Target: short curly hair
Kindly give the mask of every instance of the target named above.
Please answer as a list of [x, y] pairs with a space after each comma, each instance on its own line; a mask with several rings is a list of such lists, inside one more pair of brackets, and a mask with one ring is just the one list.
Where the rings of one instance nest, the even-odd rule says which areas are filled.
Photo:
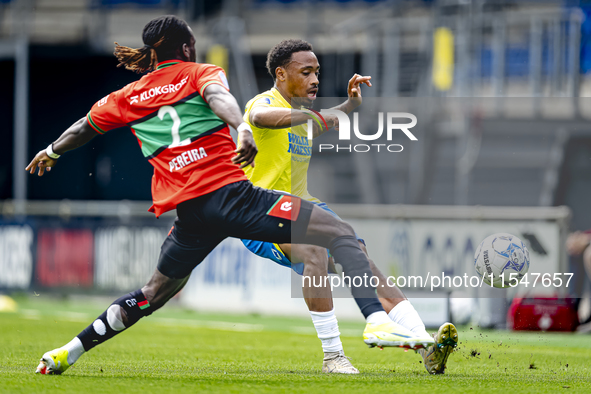
[[282, 41], [273, 47], [269, 52], [267, 56], [266, 66], [269, 73], [275, 82], [276, 77], [275, 73], [276, 67], [285, 67], [291, 59], [292, 54], [301, 51], [313, 51], [313, 48], [311, 44], [303, 40], [297, 39], [288, 39]]

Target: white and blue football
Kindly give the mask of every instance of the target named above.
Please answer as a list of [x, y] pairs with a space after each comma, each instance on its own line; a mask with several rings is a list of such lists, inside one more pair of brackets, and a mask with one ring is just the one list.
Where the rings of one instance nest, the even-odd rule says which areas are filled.
[[515, 280], [520, 281], [529, 270], [530, 262], [529, 251], [521, 239], [514, 235], [507, 233], [499, 233], [488, 236], [480, 243], [476, 250], [474, 258], [474, 263], [476, 271], [486, 284], [499, 288], [507, 288], [517, 285]]

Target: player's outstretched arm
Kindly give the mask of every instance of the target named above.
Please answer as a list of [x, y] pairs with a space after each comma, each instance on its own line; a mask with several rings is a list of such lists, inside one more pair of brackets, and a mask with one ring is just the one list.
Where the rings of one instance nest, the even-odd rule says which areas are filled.
[[39, 176], [43, 175], [46, 168], [49, 172], [53, 166], [57, 163], [57, 158], [68, 151], [75, 149], [85, 144], [98, 135], [87, 122], [86, 117], [83, 117], [71, 126], [54, 142], [45, 149], [39, 152], [25, 169], [33, 175], [38, 167], [39, 169]]
[[254, 107], [249, 114], [249, 119], [250, 123], [260, 128], [269, 129], [282, 129], [306, 123], [311, 119], [316, 120], [312, 123], [313, 127], [313, 136], [314, 138], [322, 134], [327, 131], [326, 127], [319, 127], [320, 122], [313, 116], [308, 112], [288, 108], [268, 107]]
[[243, 120], [240, 108], [233, 95], [219, 84], [210, 84], [204, 91], [203, 95], [212, 110], [220, 119], [234, 128], [239, 132], [240, 147], [236, 151], [237, 155], [231, 160], [236, 164], [240, 164], [240, 169], [250, 165], [254, 167], [254, 161], [255, 157], [258, 152], [250, 127]]
[[[259, 106], [252, 109], [249, 114], [249, 119], [250, 123], [258, 127], [268, 129], [282, 129], [306, 123], [310, 119], [316, 120], [313, 123], [313, 136], [317, 137], [332, 128], [338, 129], [338, 118], [332, 115], [323, 117], [319, 115], [311, 115], [309, 111], [303, 111], [287, 108]], [[338, 106], [333, 108], [339, 110], [348, 114], [360, 105], [362, 101], [361, 90], [361, 85], [365, 84], [370, 87], [371, 85], [371, 77], [356, 74], [348, 81], [348, 100]], [[318, 123], [318, 117], [322, 118]]]

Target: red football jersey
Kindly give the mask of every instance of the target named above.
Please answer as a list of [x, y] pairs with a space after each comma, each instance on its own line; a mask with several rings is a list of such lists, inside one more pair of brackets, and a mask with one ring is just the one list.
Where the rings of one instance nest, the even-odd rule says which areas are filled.
[[153, 204], [149, 210], [159, 216], [165, 212], [176, 208], [179, 203], [214, 191], [228, 184], [247, 179], [243, 171], [230, 161], [234, 156], [236, 147], [231, 137], [228, 126], [213, 112], [203, 97], [203, 91], [211, 84], [219, 84], [229, 89], [223, 69], [213, 65], [170, 60], [159, 63], [156, 70], [119, 90], [104, 97], [95, 104], [87, 115], [87, 122], [100, 134], [124, 126], [129, 126], [137, 138], [143, 154], [153, 166], [152, 192]]

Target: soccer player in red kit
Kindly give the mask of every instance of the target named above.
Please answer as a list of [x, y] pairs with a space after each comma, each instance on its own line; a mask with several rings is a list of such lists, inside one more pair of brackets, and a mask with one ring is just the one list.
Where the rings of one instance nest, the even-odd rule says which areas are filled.
[[[151, 71], [139, 80], [99, 100], [85, 117], [76, 122], [54, 142], [37, 154], [26, 169], [41, 176], [57, 164], [59, 156], [88, 142], [96, 136], [127, 125], [137, 138], [143, 154], [154, 167], [152, 186], [153, 206], [149, 209], [157, 216], [176, 208], [177, 217], [173, 228], [163, 243], [157, 267], [152, 277], [145, 286], [114, 301], [97, 319], [66, 345], [45, 353], [37, 369], [41, 374], [60, 374], [76, 362], [83, 353], [121, 332], [162, 306], [184, 286], [194, 268], [225, 238], [232, 237], [280, 243], [298, 243], [313, 244], [328, 248], [347, 276], [371, 277], [368, 260], [360, 248], [352, 227], [311, 203], [294, 196], [255, 187], [246, 178], [241, 168], [253, 164], [257, 149], [249, 126], [243, 122], [239, 105], [230, 93], [223, 69], [213, 65], [195, 63], [195, 39], [187, 23], [173, 16], [163, 16], [150, 21], [143, 30], [144, 48], [134, 49], [117, 45], [114, 53], [122, 66], [138, 72]], [[352, 287], [353, 296], [369, 324], [381, 326], [374, 345], [389, 346], [399, 339], [393, 333], [392, 324], [371, 286], [365, 283]], [[238, 150], [230, 135], [228, 124], [238, 130], [241, 144]]]

